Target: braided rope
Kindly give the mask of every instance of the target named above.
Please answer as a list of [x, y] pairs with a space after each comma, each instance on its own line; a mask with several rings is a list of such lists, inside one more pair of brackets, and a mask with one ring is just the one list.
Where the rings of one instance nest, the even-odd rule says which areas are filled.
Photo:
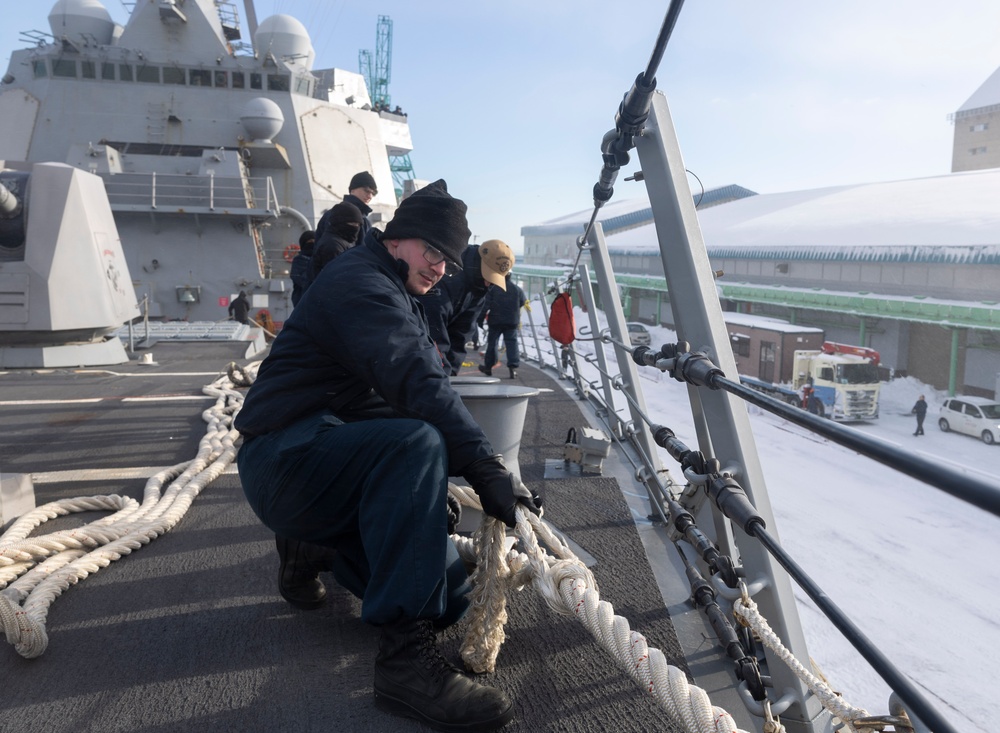
[[[643, 690], [650, 694], [673, 721], [692, 733], [742, 733], [728, 712], [712, 705], [705, 690], [688, 683], [685, 672], [667, 662], [661, 650], [648, 647], [644, 635], [631, 630], [627, 620], [615, 614], [611, 604], [601, 601], [593, 575], [544, 520], [518, 507], [516, 533], [525, 552], [511, 550], [505, 557], [498, 547], [504, 547], [505, 525], [487, 515], [473, 540], [453, 535], [461, 557], [479, 563], [472, 577], [475, 587], [468, 616], [471, 622], [460, 651], [469, 670], [477, 672], [493, 671], [504, 637], [502, 626], [507, 621], [506, 594], [530, 582], [556, 614], [577, 618]], [[482, 508], [473, 491], [467, 487], [449, 484], [449, 491], [464, 505]], [[549, 553], [539, 545], [539, 537], [547, 545]]]
[[813, 674], [801, 664], [797, 658], [786, 648], [761, 614], [755, 602], [747, 596], [734, 601], [734, 614], [758, 635], [763, 644], [767, 647], [791, 669], [819, 700], [825, 709], [842, 721], [849, 733], [858, 733], [852, 722], [870, 715], [867, 710], [850, 705], [824, 681]]
[[[43, 505], [17, 519], [0, 538], [0, 623], [8, 642], [25, 658], [34, 658], [43, 654], [49, 642], [45, 626], [49, 608], [56, 598], [71, 586], [172, 529], [179, 522], [202, 489], [217, 478], [235, 458], [238, 433], [232, 426], [232, 419], [242, 405], [243, 395], [233, 388], [234, 382], [225, 375], [203, 388], [203, 393], [216, 398], [214, 405], [201, 414], [208, 426], [195, 458], [158, 472], [147, 481], [142, 502], [118, 495], [96, 496], [62, 500]], [[113, 511], [110, 515], [80, 527], [37, 537], [28, 537], [32, 531], [50, 519], [84, 511]]]

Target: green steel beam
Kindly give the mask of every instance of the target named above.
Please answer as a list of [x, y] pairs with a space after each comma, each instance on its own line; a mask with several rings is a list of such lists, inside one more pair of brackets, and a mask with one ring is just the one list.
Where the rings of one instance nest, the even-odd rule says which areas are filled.
[[948, 394], [950, 397], [954, 397], [956, 393], [959, 345], [959, 329], [955, 328], [951, 330], [951, 342], [949, 371]]
[[[830, 312], [855, 315], [861, 318], [879, 318], [989, 331], [1000, 331], [1000, 304], [991, 301], [971, 302], [948, 302], [929, 300], [921, 296], [895, 297], [864, 292], [855, 293], [833, 292], [821, 289], [805, 289], [717, 283], [721, 298], [740, 303], [758, 303], [791, 308]], [[664, 278], [636, 275], [616, 274], [615, 279], [618, 284], [634, 291], [645, 291], [651, 294], [667, 294], [667, 287]], [[514, 270], [518, 277], [550, 281], [562, 279], [569, 268], [517, 264]], [[640, 293], [632, 292], [634, 298]]]

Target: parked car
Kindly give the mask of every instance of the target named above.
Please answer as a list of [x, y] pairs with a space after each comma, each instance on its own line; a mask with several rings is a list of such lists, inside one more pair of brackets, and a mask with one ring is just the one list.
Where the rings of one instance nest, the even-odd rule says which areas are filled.
[[630, 322], [626, 324], [630, 341], [633, 346], [651, 346], [651, 336], [648, 330], [644, 324], [635, 322]]
[[981, 438], [985, 443], [990, 445], [1000, 442], [1000, 403], [980, 397], [959, 397], [945, 400], [941, 407], [938, 425], [943, 432], [953, 431]]

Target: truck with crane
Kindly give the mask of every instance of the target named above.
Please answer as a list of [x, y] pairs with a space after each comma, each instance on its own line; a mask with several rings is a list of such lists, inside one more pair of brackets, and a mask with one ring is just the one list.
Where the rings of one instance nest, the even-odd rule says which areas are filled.
[[877, 419], [879, 415], [879, 400], [880, 382], [878, 368], [880, 356], [876, 349], [827, 341], [817, 350], [798, 350], [794, 352], [793, 368], [794, 378], [793, 387], [797, 390], [802, 390], [805, 398], [811, 392], [821, 401], [824, 415], [838, 421], [856, 421]]

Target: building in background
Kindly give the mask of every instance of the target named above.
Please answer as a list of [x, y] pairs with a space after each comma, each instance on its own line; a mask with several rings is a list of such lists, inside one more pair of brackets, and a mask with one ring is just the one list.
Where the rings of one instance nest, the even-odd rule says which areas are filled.
[[[941, 389], [993, 396], [1000, 366], [1000, 183], [1000, 169], [948, 174], [918, 179], [729, 198], [725, 204], [699, 209], [699, 221], [713, 269], [723, 273], [717, 282], [723, 309], [768, 316], [824, 330], [827, 340], [868, 346], [881, 352], [883, 364], [899, 373], [908, 373]], [[673, 324], [671, 308], [684, 307], [669, 300], [656, 233], [646, 199], [606, 205], [602, 224], [628, 319]], [[544, 289], [563, 266], [576, 260], [576, 240], [593, 212], [587, 210], [524, 229], [526, 261], [516, 269], [533, 293]]]

